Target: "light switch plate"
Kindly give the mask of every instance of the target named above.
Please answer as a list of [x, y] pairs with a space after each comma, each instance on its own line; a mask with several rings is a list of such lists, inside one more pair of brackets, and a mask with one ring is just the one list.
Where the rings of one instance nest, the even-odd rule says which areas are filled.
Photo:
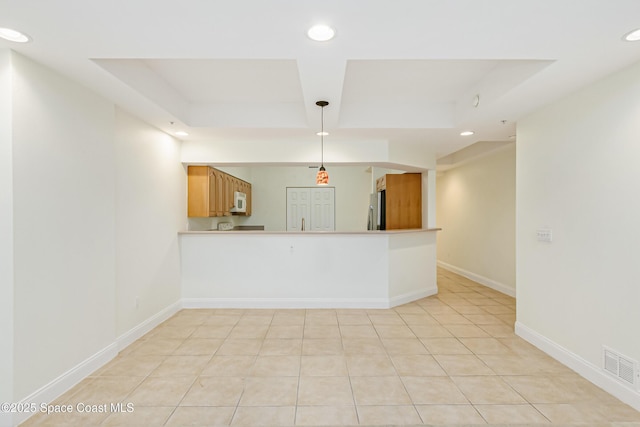
[[536, 231], [537, 239], [538, 241], [547, 242], [552, 242], [552, 230], [550, 229], [539, 229]]

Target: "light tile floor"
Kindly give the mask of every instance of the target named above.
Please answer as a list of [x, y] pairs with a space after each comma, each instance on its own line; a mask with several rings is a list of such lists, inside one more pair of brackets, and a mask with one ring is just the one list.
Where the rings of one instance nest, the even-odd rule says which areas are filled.
[[387, 310], [320, 309], [316, 310], [183, 310], [123, 351], [119, 356], [58, 399], [56, 404], [108, 404], [120, 402], [132, 405], [133, 412], [82, 413], [38, 415], [26, 421], [25, 426], [175, 426], [190, 425], [223, 426], [312, 426], [456, 424], [558, 424], [591, 423], [604, 426], [613, 423], [640, 423], [640, 414], [514, 335], [515, 300], [448, 271], [438, 270], [439, 295]]

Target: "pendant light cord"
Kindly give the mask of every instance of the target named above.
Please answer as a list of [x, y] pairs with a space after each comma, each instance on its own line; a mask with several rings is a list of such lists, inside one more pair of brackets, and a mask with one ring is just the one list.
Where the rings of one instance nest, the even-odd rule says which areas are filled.
[[322, 106], [321, 109], [321, 167], [325, 167], [323, 165], [323, 158], [324, 150], [323, 146], [324, 132], [324, 106]]
[[325, 107], [330, 104], [326, 101], [318, 101], [317, 100], [316, 105], [321, 107], [321, 130], [320, 134], [321, 138], [321, 165], [320, 169], [321, 171], [325, 170], [323, 165], [324, 157], [324, 107]]

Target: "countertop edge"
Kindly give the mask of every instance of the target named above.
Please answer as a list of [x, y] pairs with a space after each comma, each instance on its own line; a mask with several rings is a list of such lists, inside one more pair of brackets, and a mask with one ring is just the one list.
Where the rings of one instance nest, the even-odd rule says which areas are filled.
[[294, 231], [276, 231], [254, 230], [232, 230], [228, 231], [210, 230], [199, 230], [179, 231], [178, 235], [214, 234], [237, 235], [257, 234], [258, 235], [379, 235], [402, 234], [415, 233], [432, 232], [441, 231], [441, 228], [429, 228], [425, 229], [413, 229], [391, 230], [379, 230], [357, 231], [306, 231], [302, 232]]

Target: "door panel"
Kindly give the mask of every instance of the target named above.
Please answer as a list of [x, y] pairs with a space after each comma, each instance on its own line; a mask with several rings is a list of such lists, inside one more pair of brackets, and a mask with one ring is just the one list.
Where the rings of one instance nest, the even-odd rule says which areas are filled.
[[310, 229], [314, 231], [331, 231], [335, 230], [335, 211], [334, 207], [335, 193], [335, 188], [331, 187], [325, 187], [323, 188], [311, 188], [310, 191], [313, 202], [311, 220], [311, 225]]
[[287, 187], [287, 231], [302, 231], [302, 220], [304, 217], [304, 231], [331, 231], [335, 230], [335, 187], [318, 188], [300, 187]]
[[310, 195], [308, 189], [304, 188], [291, 188], [287, 188], [287, 231], [302, 231], [302, 223], [304, 218], [305, 230], [309, 230], [310, 217], [309, 212], [310, 208], [309, 199]]

